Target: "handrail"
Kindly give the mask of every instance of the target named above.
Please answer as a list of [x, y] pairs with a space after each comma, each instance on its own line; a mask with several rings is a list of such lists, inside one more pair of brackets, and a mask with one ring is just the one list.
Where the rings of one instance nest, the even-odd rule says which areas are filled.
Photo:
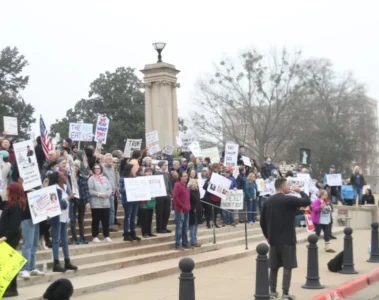
[[[234, 213], [234, 211], [229, 210], [225, 209], [213, 204], [203, 200], [201, 200], [199, 201], [212, 207], [212, 217], [211, 215], [212, 223], [213, 242], [213, 244], [216, 244], [216, 227], [214, 223], [216, 218], [215, 219], [214, 212], [214, 208], [218, 208], [219, 209], [230, 213]], [[250, 211], [244, 210], [246, 211], [242, 211], [245, 213], [246, 221], [244, 222], [245, 226], [244, 225], [245, 233], [245, 250], [248, 250], [248, 246], [247, 229], [247, 214], [250, 213], [257, 213], [257, 211]]]

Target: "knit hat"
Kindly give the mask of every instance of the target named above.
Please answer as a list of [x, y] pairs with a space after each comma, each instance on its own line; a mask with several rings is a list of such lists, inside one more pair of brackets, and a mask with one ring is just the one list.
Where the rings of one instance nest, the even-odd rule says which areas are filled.
[[63, 278], [57, 280], [50, 285], [47, 289], [43, 296], [43, 299], [50, 300], [69, 300], [72, 295], [73, 295], [74, 289], [72, 284], [70, 280]]
[[73, 142], [71, 138], [65, 138], [65, 140], [68, 144], [72, 145]]
[[60, 158], [57, 158], [56, 163], [59, 164], [66, 159], [62, 157], [58, 157]]
[[0, 152], [0, 156], [4, 157], [2, 158], [4, 159], [9, 157], [9, 155], [8, 151], [4, 150], [1, 150]]
[[161, 168], [165, 163], [166, 162], [162, 160], [158, 162], [158, 167]]

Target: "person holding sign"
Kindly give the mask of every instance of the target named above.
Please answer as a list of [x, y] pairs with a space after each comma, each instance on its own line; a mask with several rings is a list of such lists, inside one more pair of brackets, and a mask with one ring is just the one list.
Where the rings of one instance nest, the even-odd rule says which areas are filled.
[[175, 184], [173, 194], [173, 203], [175, 214], [175, 223], [176, 227], [175, 232], [175, 249], [178, 250], [188, 249], [188, 238], [187, 234], [188, 230], [188, 224], [189, 212], [191, 208], [190, 201], [190, 192], [187, 185], [188, 176], [186, 172], [181, 172], [179, 175], [179, 181]]
[[279, 296], [276, 290], [278, 273], [279, 268], [283, 267], [283, 283], [282, 281], [283, 294], [281, 299], [293, 300], [295, 297], [289, 294], [289, 290], [291, 281], [292, 269], [297, 268], [296, 245], [297, 241], [295, 227], [295, 218], [298, 207], [306, 207], [312, 204], [309, 197], [296, 186], [291, 186], [294, 192], [300, 193], [301, 198], [288, 195], [291, 189], [286, 179], [280, 178], [275, 181], [276, 194], [267, 199], [264, 204], [261, 215], [260, 223], [262, 231], [270, 246], [269, 260], [270, 270], [270, 295], [273, 300]]
[[[22, 184], [14, 182], [8, 185], [7, 189], [8, 197], [8, 201], [6, 205], [3, 210], [0, 220], [0, 236], [3, 237], [0, 241], [5, 241], [15, 250], [19, 244], [19, 241], [22, 235], [20, 230], [23, 211], [25, 210], [26, 206], [26, 199], [24, 190]], [[13, 297], [18, 296], [17, 283], [17, 276], [15, 276], [8, 287], [3, 296], [4, 297]]]
[[248, 216], [247, 216], [249, 224], [254, 224], [256, 217], [257, 203], [257, 199], [259, 192], [258, 193], [258, 188], [255, 182], [256, 178], [254, 173], [250, 173], [247, 179], [244, 184], [245, 201], [246, 203], [245, 207], [248, 212]]
[[[139, 207], [142, 235], [144, 238], [155, 237], [156, 235], [152, 233], [152, 221], [153, 217], [154, 209], [156, 205], [156, 200], [153, 198], [149, 199], [146, 199], [146, 201], [140, 201], [140, 207]], [[152, 176], [153, 174], [153, 170], [149, 167], [145, 169], [145, 176]]]

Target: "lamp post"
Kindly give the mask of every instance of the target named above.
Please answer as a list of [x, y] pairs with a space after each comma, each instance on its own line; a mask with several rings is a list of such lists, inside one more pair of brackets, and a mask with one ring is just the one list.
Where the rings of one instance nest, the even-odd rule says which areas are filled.
[[162, 62], [162, 58], [161, 53], [162, 52], [166, 45], [166, 43], [160, 42], [156, 42], [158, 43], [153, 43], [154, 48], [158, 53], [158, 59], [157, 63], [161, 63]]

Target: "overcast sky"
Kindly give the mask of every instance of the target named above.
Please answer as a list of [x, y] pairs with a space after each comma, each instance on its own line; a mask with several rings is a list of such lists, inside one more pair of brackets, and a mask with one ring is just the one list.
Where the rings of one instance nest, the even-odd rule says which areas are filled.
[[[279, 0], [275, 1], [263, 0], [200, 0], [183, 1], [145, 0], [134, 1], [122, 0], [67, 0], [63, 1], [14, 0], [0, 2], [0, 49], [9, 46], [17, 46], [30, 63], [25, 73], [31, 76], [29, 85], [23, 93], [25, 100], [34, 106], [36, 119], [41, 113], [48, 127], [58, 118], [64, 117], [66, 110], [73, 107], [77, 101], [88, 96], [89, 84], [102, 72], [115, 70], [118, 66], [130, 66], [140, 70], [146, 64], [156, 62], [156, 53], [151, 44], [156, 41], [165, 41], [167, 45], [163, 52], [163, 60], [174, 65], [181, 71], [178, 76], [181, 87], [178, 91], [179, 116], [186, 116], [195, 90], [194, 85], [199, 76], [212, 72], [212, 64], [226, 56], [235, 57], [243, 51], [255, 47], [263, 51], [276, 47], [286, 46], [289, 50], [302, 49], [305, 57], [325, 57], [332, 60], [338, 71], [354, 71], [357, 78], [367, 86], [369, 97], [379, 99], [379, 41], [378, 37], [379, 21], [379, 1], [371, 0], [358, 1], [342, 0]], [[38, 132], [36, 124], [33, 129]]]

